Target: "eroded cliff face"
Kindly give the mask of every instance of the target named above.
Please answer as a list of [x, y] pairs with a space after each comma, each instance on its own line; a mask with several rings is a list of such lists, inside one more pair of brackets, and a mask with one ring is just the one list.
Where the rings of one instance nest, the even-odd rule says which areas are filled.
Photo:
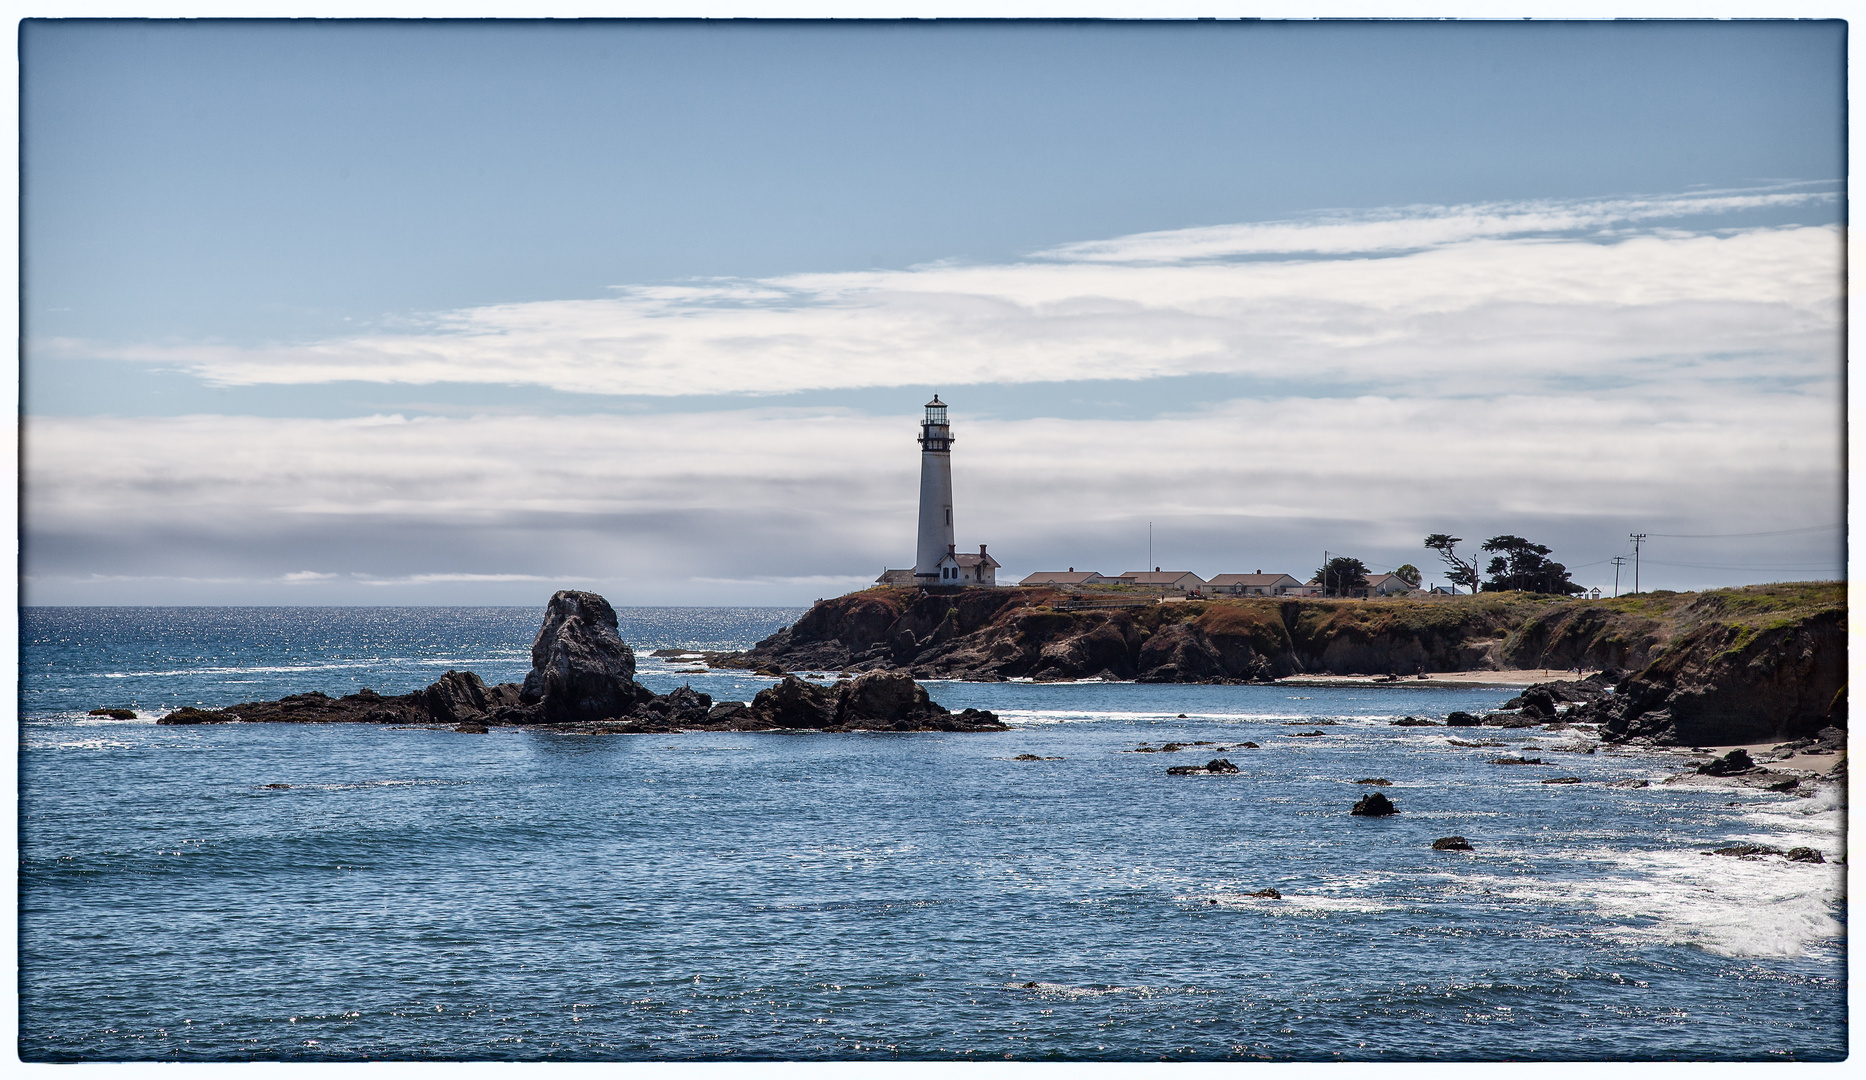
[[1504, 594], [1425, 600], [1359, 601], [1247, 599], [1071, 609], [1083, 599], [1046, 589], [973, 589], [946, 591], [880, 588], [820, 602], [799, 622], [739, 656], [713, 658], [721, 666], [858, 671], [895, 670], [926, 678], [1073, 680], [1099, 678], [1163, 682], [1261, 681], [1302, 673], [1409, 674], [1494, 669], [1633, 669], [1611, 698], [1592, 706], [1609, 737], [1700, 745], [1789, 739], [1844, 725], [1845, 599], [1842, 582], [1756, 586], [1695, 594], [1660, 592], [1604, 602]]
[[[1260, 681], [1306, 672], [1401, 674], [1459, 671], [1501, 666], [1505, 636], [1539, 606], [1537, 601], [1471, 598], [1445, 602], [1245, 599], [1097, 608], [1071, 608], [1068, 595], [1045, 589], [919, 590], [881, 587], [817, 603], [801, 620], [741, 655], [714, 659], [717, 665], [796, 670], [906, 670], [921, 678], [1070, 680], [1099, 677], [1159, 682]], [[1535, 652], [1524, 644], [1516, 653]]]
[[1707, 623], [1687, 632], [1654, 662], [1616, 688], [1614, 699], [1597, 710], [1610, 737], [1685, 745], [1714, 745], [1780, 741], [1810, 736], [1828, 726], [1845, 729], [1846, 636], [1844, 611], [1827, 611], [1761, 628], [1745, 624]]

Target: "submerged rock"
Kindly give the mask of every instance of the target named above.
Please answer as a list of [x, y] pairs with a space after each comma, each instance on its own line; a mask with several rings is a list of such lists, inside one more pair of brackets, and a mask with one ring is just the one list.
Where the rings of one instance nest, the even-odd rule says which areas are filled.
[[1282, 899], [1282, 896], [1278, 890], [1270, 887], [1267, 887], [1244, 895], [1251, 898], [1266, 899]]
[[193, 707], [183, 707], [158, 719], [157, 724], [165, 725], [219, 724], [239, 721], [240, 717], [230, 712], [222, 710], [205, 710]]
[[1398, 813], [1397, 807], [1382, 793], [1374, 792], [1363, 797], [1350, 809], [1353, 816], [1385, 816]]
[[1211, 775], [1234, 774], [1241, 772], [1239, 768], [1224, 758], [1216, 758], [1209, 761], [1203, 766], [1178, 766], [1170, 767], [1167, 771], [1169, 775]]
[[133, 720], [137, 718], [137, 713], [133, 710], [122, 708], [97, 708], [89, 711], [88, 716], [103, 716], [120, 720]]
[[1772, 846], [1750, 843], [1745, 843], [1717, 849], [1704, 854], [1743, 858], [1752, 858], [1761, 856], [1786, 854], [1780, 849]]
[[1390, 786], [1392, 782], [1384, 778], [1364, 778], [1353, 782], [1361, 785], [1386, 786]]
[[1461, 836], [1449, 836], [1436, 839], [1431, 846], [1433, 850], [1451, 850], [1470, 851], [1474, 849], [1467, 839]]

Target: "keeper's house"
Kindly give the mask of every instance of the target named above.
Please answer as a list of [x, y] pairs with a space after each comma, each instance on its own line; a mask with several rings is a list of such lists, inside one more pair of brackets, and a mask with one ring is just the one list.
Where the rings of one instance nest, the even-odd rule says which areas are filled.
[[1030, 574], [1019, 582], [1019, 586], [1081, 586], [1111, 584], [1115, 580], [1093, 572], [1077, 572], [1072, 566], [1065, 572], [1041, 571]]
[[1157, 567], [1151, 572], [1133, 571], [1124, 573], [1111, 580], [1110, 584], [1123, 584], [1171, 592], [1189, 593], [1202, 590], [1206, 583], [1196, 574], [1185, 571], [1163, 571]]
[[996, 586], [995, 571], [1001, 564], [989, 555], [985, 545], [981, 543], [978, 554], [957, 553], [954, 546], [949, 545], [947, 554], [937, 563], [938, 576], [935, 585], [963, 585]]
[[1250, 574], [1220, 574], [1209, 580], [1204, 591], [1211, 594], [1226, 595], [1277, 596], [1300, 595], [1295, 591], [1303, 588], [1299, 580], [1288, 574], [1266, 574], [1260, 570]]

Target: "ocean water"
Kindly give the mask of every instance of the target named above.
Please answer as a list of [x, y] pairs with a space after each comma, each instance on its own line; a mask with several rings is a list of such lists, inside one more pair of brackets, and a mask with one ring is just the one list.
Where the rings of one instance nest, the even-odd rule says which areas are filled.
[[[1700, 855], [1734, 841], [1807, 846], [1844, 858], [1840, 800], [1656, 784], [1682, 766], [1679, 755], [1570, 752], [1575, 733], [1391, 727], [1391, 718], [1497, 707], [1508, 690], [929, 683], [942, 705], [993, 708], [1014, 730], [989, 734], [714, 734], [597, 736], [299, 725], [155, 726], [159, 713], [305, 691], [405, 693], [455, 666], [497, 682], [523, 676], [538, 609], [25, 609], [21, 622], [19, 1054], [31, 1061], [468, 1059], [1451, 1060], [1546, 1059], [1838, 1060], [1847, 1054], [1843, 867]], [[706, 674], [647, 649], [741, 647], [796, 618], [796, 609], [632, 609], [619, 613], [648, 685], [745, 699], [770, 680]], [[1165, 741], [1221, 743], [1238, 776], [1171, 777], [1165, 769], [1213, 754], [1132, 752]], [[1387, 778], [1398, 816], [1368, 820], [1347, 814], [1369, 777]], [[1490, 765], [1527, 747], [1549, 767]], [[1431, 851], [1449, 833], [1469, 837], [1475, 852]], [[84, 716], [102, 706], [136, 708], [133, 722]], [[1456, 748], [1447, 737], [1506, 741], [1507, 747]], [[1644, 790], [1604, 786], [1633, 776], [1656, 781]]]

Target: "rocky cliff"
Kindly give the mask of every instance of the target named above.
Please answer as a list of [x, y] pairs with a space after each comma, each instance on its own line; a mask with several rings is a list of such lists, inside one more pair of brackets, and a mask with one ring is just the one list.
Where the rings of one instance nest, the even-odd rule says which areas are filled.
[[878, 587], [816, 604], [803, 618], [745, 653], [709, 658], [716, 665], [771, 670], [903, 670], [922, 678], [1071, 680], [1098, 677], [1172, 682], [1265, 680], [1301, 673], [1407, 674], [1504, 668], [1634, 667], [1647, 663], [1670, 640], [1666, 601], [1574, 601], [1515, 594], [1362, 601], [1247, 598], [1123, 606], [1118, 594], [1093, 600], [1047, 589], [989, 589], [926, 590]]
[[1846, 632], [1844, 607], [1769, 605], [1769, 588], [1779, 589], [1774, 599], [1792, 599], [1791, 586], [1702, 593], [1680, 614], [1678, 636], [1658, 658], [1616, 687], [1614, 698], [1593, 708], [1609, 738], [1688, 745], [1770, 742], [1814, 736], [1825, 728], [1846, 729]]
[[1689, 744], [1748, 742], [1809, 736], [1826, 727], [1843, 728], [1846, 639], [1843, 582], [1778, 584], [1696, 593], [1658, 592], [1595, 602], [1512, 593], [1373, 601], [1236, 599], [1121, 606], [1118, 592], [1096, 597], [1044, 589], [925, 590], [879, 587], [818, 603], [803, 618], [744, 653], [710, 657], [711, 664], [764, 670], [900, 671], [921, 678], [1073, 680], [1095, 678], [1164, 682], [1247, 682], [1305, 673], [1398, 674], [1534, 668], [1632, 670], [1609, 700], [1593, 705], [1609, 737]]

